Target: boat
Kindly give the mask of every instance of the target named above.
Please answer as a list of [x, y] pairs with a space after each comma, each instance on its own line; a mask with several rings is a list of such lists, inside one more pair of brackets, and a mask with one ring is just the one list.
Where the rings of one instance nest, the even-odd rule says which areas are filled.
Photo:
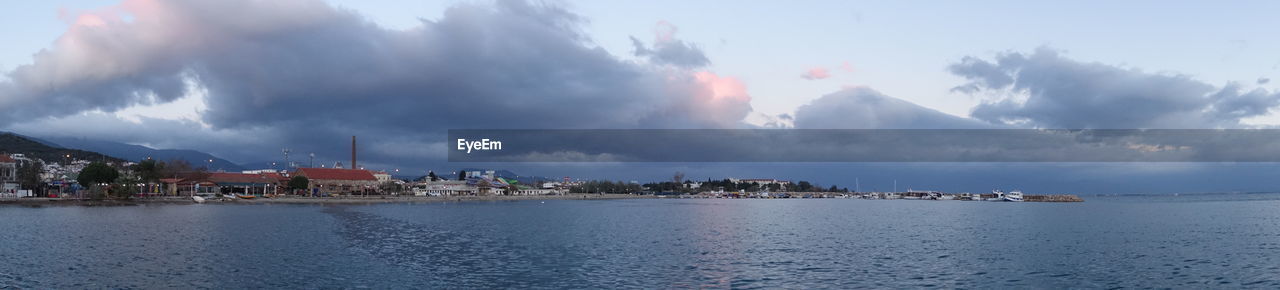
[[206, 199], [200, 196], [192, 196], [193, 201], [197, 203], [204, 203]]
[[1024, 197], [1022, 192], [1018, 190], [1015, 190], [1008, 193], [1003, 196], [1004, 201], [1015, 202], [1020, 202], [1024, 201], [1023, 197]]
[[986, 201], [1004, 201], [1004, 198], [1005, 194], [1003, 191], [999, 190], [993, 190], [992, 193], [994, 197], [986, 199]]
[[241, 195], [237, 194], [236, 197], [243, 199], [253, 199], [257, 197], [258, 196], [250, 195]]

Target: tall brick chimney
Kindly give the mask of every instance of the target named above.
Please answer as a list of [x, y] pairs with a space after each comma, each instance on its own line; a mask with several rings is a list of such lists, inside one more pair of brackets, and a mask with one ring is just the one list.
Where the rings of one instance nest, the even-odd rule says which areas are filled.
[[359, 169], [356, 162], [357, 162], [356, 147], [356, 136], [352, 136], [351, 153], [351, 159], [350, 168], [353, 169]]

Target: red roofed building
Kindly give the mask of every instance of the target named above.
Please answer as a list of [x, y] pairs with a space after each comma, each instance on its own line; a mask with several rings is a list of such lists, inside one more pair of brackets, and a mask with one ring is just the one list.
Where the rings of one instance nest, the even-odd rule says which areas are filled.
[[276, 194], [280, 193], [287, 182], [283, 176], [277, 173], [232, 173], [217, 172], [204, 174], [204, 176], [195, 176], [183, 178], [170, 178], [162, 179], [161, 182], [168, 185], [167, 194], [234, 194], [253, 195]]
[[308, 178], [309, 182], [310, 192], [318, 194], [353, 194], [372, 193], [377, 190], [378, 180], [369, 170], [353, 169], [321, 168], [299, 168], [292, 174], [295, 176], [303, 176]]
[[222, 193], [259, 195], [268, 194], [274, 194], [278, 193], [283, 185], [282, 178], [279, 174], [271, 173], [229, 173], [217, 172], [215, 173], [210, 173], [207, 181], [211, 182], [217, 186]]

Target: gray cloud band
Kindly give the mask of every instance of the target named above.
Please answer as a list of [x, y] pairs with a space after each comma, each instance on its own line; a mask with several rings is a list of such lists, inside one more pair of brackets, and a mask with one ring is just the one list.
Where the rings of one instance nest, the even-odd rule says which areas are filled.
[[603, 130], [450, 130], [448, 134], [448, 161], [453, 162], [1280, 162], [1280, 129], [1175, 129], [1141, 130], [1115, 129], [1051, 130], [1021, 129], [846, 129], [780, 130], [758, 129], [726, 130], [715, 129], [673, 130], [640, 130], [607, 129]]

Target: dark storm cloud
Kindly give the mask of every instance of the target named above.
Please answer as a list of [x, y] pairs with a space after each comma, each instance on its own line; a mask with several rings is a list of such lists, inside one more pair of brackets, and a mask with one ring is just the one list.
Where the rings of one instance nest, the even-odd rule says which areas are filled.
[[710, 61], [696, 45], [673, 37], [678, 28], [665, 21], [658, 24], [655, 29], [655, 39], [651, 48], [636, 37], [630, 37], [634, 48], [635, 56], [647, 58], [652, 63], [691, 69], [703, 67], [709, 65]]
[[858, 87], [843, 90], [823, 96], [797, 109], [794, 118], [795, 128], [806, 129], [963, 129], [988, 128], [992, 126], [975, 120], [951, 115], [927, 108], [896, 98], [888, 96], [869, 88]]
[[1025, 101], [1006, 99], [985, 102], [972, 110], [972, 117], [998, 124], [1007, 123], [1052, 128], [1229, 128], [1242, 127], [1241, 119], [1266, 114], [1269, 109], [1280, 105], [1280, 94], [1263, 89], [1246, 89], [1235, 83], [1216, 87], [1185, 75], [1148, 73], [1140, 70], [1097, 63], [1081, 62], [1065, 58], [1052, 49], [1041, 48], [1030, 54], [1012, 52], [996, 55], [994, 62], [969, 56], [949, 67], [950, 72], [970, 81], [954, 90], [971, 93], [990, 92], [997, 94], [1009, 93], [1025, 96]]
[[[381, 144], [364, 148], [378, 150], [364, 156], [408, 163], [431, 157], [422, 148], [441, 147], [438, 142], [445, 128], [735, 128], [751, 110], [746, 92], [738, 82], [706, 72], [670, 69], [621, 60], [598, 47], [579, 31], [581, 18], [557, 6], [502, 0], [492, 5], [464, 4], [449, 8], [442, 17], [405, 30], [385, 30], [354, 12], [335, 8], [320, 1], [177, 1], [128, 0], [116, 7], [80, 15], [54, 46], [37, 54], [33, 63], [8, 72], [10, 81], [0, 81], [0, 127], [24, 123], [49, 125], [89, 110], [110, 112], [131, 106], [169, 102], [192, 91], [204, 92], [207, 108], [199, 116], [208, 127], [194, 129], [212, 137], [175, 140], [169, 145], [197, 148], [203, 140], [241, 135], [246, 139], [279, 141], [273, 146], [250, 142], [235, 147], [265, 152], [259, 158], [277, 155], [279, 145], [304, 144], [329, 155], [342, 155], [350, 135], [361, 135], [366, 142]], [[654, 50], [661, 57], [701, 52], [679, 40], [669, 38]], [[101, 128], [109, 132], [131, 129], [163, 135], [163, 131], [147, 129], [164, 121], [147, 119], [138, 124]], [[134, 143], [170, 142], [165, 136], [136, 136], [124, 141]]]

